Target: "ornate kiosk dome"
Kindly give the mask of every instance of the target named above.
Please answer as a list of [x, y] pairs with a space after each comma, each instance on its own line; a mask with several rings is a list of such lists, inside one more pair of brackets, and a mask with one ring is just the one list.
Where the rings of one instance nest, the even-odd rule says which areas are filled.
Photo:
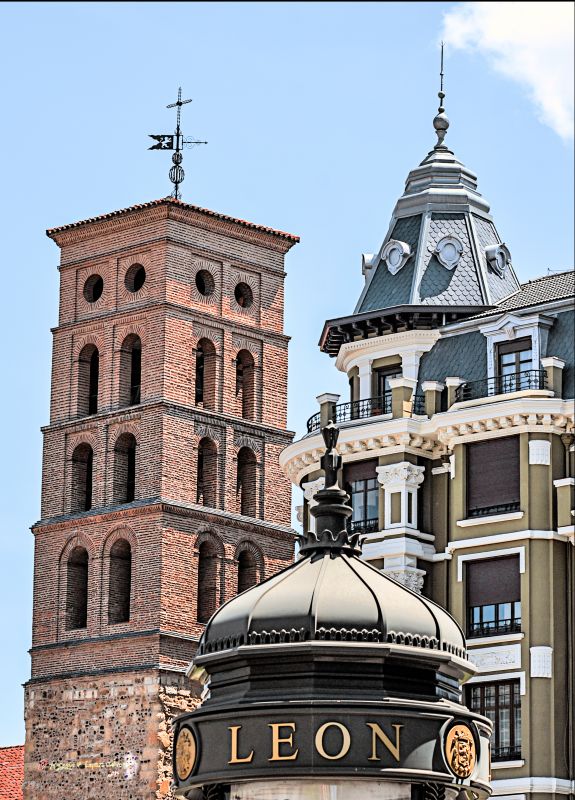
[[345, 524], [351, 513], [347, 495], [336, 483], [342, 460], [335, 449], [339, 432], [331, 422], [322, 431], [327, 450], [322, 459], [326, 487], [315, 495], [316, 530], [301, 537], [300, 559], [279, 574], [237, 596], [217, 611], [208, 623], [188, 674], [206, 683], [203, 705], [175, 720], [174, 759], [175, 794], [191, 800], [339, 800], [485, 800], [489, 794], [489, 720], [472, 713], [461, 704], [461, 683], [476, 671], [466, 659], [464, 633], [446, 611], [360, 560], [359, 535], [349, 535]]
[[358, 558], [360, 550], [350, 543], [332, 539], [329, 531], [320, 537], [308, 534], [300, 551], [302, 558], [292, 566], [230, 600], [215, 613], [207, 625], [199, 647], [199, 656], [246, 645], [267, 645], [313, 641], [352, 642], [380, 642], [443, 651], [465, 658], [465, 641], [462, 631], [452, 617], [442, 608], [426, 598], [412, 591]]

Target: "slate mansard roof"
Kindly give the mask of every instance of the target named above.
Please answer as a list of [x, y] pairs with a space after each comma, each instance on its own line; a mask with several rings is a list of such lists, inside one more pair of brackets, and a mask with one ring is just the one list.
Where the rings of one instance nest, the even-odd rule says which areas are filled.
[[502, 313], [524, 309], [546, 303], [574, 298], [575, 294], [575, 270], [569, 270], [564, 272], [540, 277], [521, 284], [520, 289], [502, 300], [496, 307], [473, 316], [472, 319], [478, 319]]
[[[394, 210], [389, 230], [378, 253], [367, 257], [367, 280], [354, 313], [359, 313], [401, 305], [440, 306], [477, 306], [481, 308], [493, 305], [519, 289], [519, 283], [510, 263], [501, 276], [488, 265], [486, 253], [488, 247], [503, 244], [489, 213], [489, 205], [477, 190], [477, 177], [459, 161], [444, 144], [434, 148], [417, 168], [409, 172], [404, 193], [399, 199]], [[394, 275], [390, 272], [384, 257], [385, 247], [392, 239], [409, 245], [411, 252], [404, 265]], [[453, 270], [441, 265], [435, 250], [445, 237], [455, 237], [462, 246], [461, 256]]]

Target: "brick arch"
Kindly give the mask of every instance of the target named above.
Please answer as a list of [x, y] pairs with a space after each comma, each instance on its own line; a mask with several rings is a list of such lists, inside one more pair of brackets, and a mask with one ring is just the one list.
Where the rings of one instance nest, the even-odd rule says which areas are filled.
[[71, 551], [78, 546], [83, 547], [87, 550], [90, 561], [95, 558], [97, 553], [96, 547], [92, 539], [85, 533], [81, 531], [75, 531], [69, 538], [64, 545], [60, 553], [59, 560], [59, 566], [67, 559]]
[[106, 535], [100, 547], [100, 556], [103, 560], [109, 553], [111, 548], [116, 541], [120, 539], [124, 539], [128, 541], [134, 553], [136, 551], [138, 544], [138, 539], [136, 534], [132, 528], [124, 524], [112, 528]]
[[237, 511], [244, 516], [257, 517], [259, 491], [258, 490], [258, 469], [259, 463], [257, 453], [248, 445], [244, 445], [238, 448], [235, 461], [236, 463], [236, 497]]
[[259, 546], [250, 539], [244, 539], [236, 545], [234, 552], [234, 561], [238, 563], [238, 591], [240, 591], [239, 581], [240, 577], [239, 573], [240, 561], [240, 557], [242, 553], [248, 553], [253, 557], [255, 564], [255, 579], [252, 583], [258, 583], [265, 578], [265, 561], [263, 552]]
[[126, 339], [131, 336], [138, 336], [142, 344], [142, 348], [146, 345], [147, 329], [146, 325], [140, 322], [135, 322], [128, 325], [124, 325], [117, 328], [115, 334], [115, 348], [116, 352], [120, 352]]
[[213, 508], [217, 507], [218, 485], [218, 462], [220, 455], [220, 442], [207, 435], [200, 437], [197, 446], [196, 487], [196, 503]]
[[81, 352], [86, 345], [92, 344], [98, 348], [100, 354], [102, 355], [105, 349], [105, 337], [103, 332], [94, 332], [90, 333], [87, 333], [74, 340], [73, 360], [77, 363]]
[[194, 545], [194, 548], [197, 552], [203, 543], [207, 542], [211, 542], [216, 549], [221, 558], [225, 558], [225, 550], [223, 542], [219, 535], [208, 529], [206, 529], [198, 532]]
[[96, 433], [92, 430], [80, 431], [68, 437], [66, 451], [67, 459], [70, 460], [74, 451], [79, 444], [87, 444], [91, 446], [95, 456], [98, 449], [98, 441]]
[[217, 345], [214, 339], [201, 335], [196, 341], [193, 351], [193, 395], [194, 405], [209, 410], [216, 410], [217, 392], [217, 363], [219, 356]]
[[129, 420], [126, 421], [114, 426], [109, 442], [109, 449], [112, 450], [121, 436], [128, 433], [133, 435], [138, 445], [140, 444], [140, 428], [139, 424]]

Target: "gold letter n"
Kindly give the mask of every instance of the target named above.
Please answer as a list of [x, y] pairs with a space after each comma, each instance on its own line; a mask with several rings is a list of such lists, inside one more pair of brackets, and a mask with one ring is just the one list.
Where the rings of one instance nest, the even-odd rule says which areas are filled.
[[377, 754], [377, 741], [380, 740], [393, 756], [398, 763], [400, 760], [400, 729], [404, 726], [400, 724], [391, 724], [395, 731], [395, 745], [377, 723], [366, 723], [372, 729], [372, 753], [368, 760], [381, 760]]

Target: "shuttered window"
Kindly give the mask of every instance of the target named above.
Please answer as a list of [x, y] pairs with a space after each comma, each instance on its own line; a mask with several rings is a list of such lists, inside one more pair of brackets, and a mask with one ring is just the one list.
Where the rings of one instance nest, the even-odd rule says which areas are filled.
[[504, 634], [521, 631], [520, 575], [518, 555], [468, 562], [466, 578], [467, 585], [468, 633], [469, 638]]
[[467, 516], [471, 517], [510, 512], [520, 509], [519, 443], [519, 437], [511, 436], [467, 445]]

